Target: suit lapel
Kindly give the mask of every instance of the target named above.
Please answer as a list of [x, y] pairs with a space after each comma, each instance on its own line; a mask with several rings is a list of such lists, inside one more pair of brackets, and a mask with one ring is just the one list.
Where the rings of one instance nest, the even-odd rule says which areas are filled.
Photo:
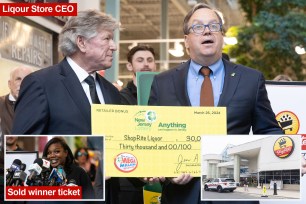
[[85, 120], [89, 122], [90, 125], [91, 117], [91, 113], [90, 104], [79, 80], [67, 61], [65, 58], [60, 64], [60, 74], [62, 77], [61, 81], [69, 93], [74, 102], [77, 106], [82, 115], [84, 116]]
[[96, 78], [100, 86], [103, 96], [105, 104], [112, 104], [111, 97], [109, 94], [109, 92], [106, 86], [105, 85], [104, 79], [105, 81], [105, 79], [97, 73], [96, 76], [97, 76]]
[[225, 71], [224, 83], [222, 93], [219, 100], [218, 106], [227, 106], [229, 103], [234, 94], [238, 84], [239, 80], [241, 76], [239, 69], [237, 69], [237, 65], [233, 64], [232, 63], [225, 60], [223, 60]]
[[187, 91], [187, 81], [188, 71], [190, 63], [190, 59], [188, 62], [181, 64], [177, 69], [176, 67], [176, 71], [174, 74], [172, 79], [174, 84], [175, 92], [179, 101], [182, 106], [191, 106]]

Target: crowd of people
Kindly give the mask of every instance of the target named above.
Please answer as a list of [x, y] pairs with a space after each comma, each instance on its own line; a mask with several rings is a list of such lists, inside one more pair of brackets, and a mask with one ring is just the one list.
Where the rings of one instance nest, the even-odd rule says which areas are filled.
[[[149, 71], [156, 71], [155, 52], [149, 45], [139, 45], [131, 49], [127, 56], [127, 63], [126, 67], [132, 74], [132, 79], [125, 88], [120, 91], [111, 83], [96, 72], [108, 69], [112, 66], [113, 54], [118, 48], [114, 40], [114, 31], [120, 28], [120, 23], [110, 16], [95, 10], [79, 11], [77, 16], [70, 17], [59, 35], [59, 48], [64, 57], [62, 61], [50, 67], [33, 72], [28, 70], [23, 74], [15, 88], [12, 80], [10, 84], [11, 93], [3, 98], [0, 109], [1, 123], [1, 129], [4, 134], [23, 135], [88, 135], [92, 134], [91, 125], [91, 104], [113, 104], [136, 105], [137, 101], [136, 72]], [[148, 104], [160, 106], [201, 106], [202, 83], [206, 80], [210, 80], [213, 97], [212, 106], [220, 106], [227, 107], [227, 134], [249, 134], [250, 130], [255, 134], [284, 134], [276, 120], [268, 98], [263, 74], [256, 70], [233, 63], [223, 57], [222, 51], [224, 32], [222, 18], [216, 10], [205, 4], [201, 3], [194, 6], [187, 14], [183, 23], [185, 45], [190, 57], [188, 61], [155, 76], [153, 82]], [[99, 137], [88, 137], [87, 145], [76, 150], [74, 155], [64, 139], [60, 137], [53, 137], [45, 146], [42, 156], [49, 160], [52, 168], [63, 167], [68, 181], [73, 179], [83, 190], [83, 198], [90, 199], [105, 199], [106, 204], [139, 204], [143, 203], [142, 187], [147, 183], [162, 183], [161, 204], [233, 203], [239, 203], [234, 201], [200, 201], [200, 178], [194, 178], [189, 174], [183, 174], [175, 178], [160, 177], [156, 178], [124, 178], [106, 177], [103, 172], [103, 160], [96, 167], [90, 160], [89, 151], [98, 151], [103, 152], [103, 140]], [[12, 144], [7, 146], [7, 150], [15, 151], [20, 150], [13, 137], [7, 137], [6, 141]], [[255, 204], [259, 201], [242, 201], [241, 204]], [[209, 69], [209, 74], [201, 75], [201, 69]], [[14, 77], [14, 71], [10, 80]], [[17, 102], [12, 103], [8, 100]], [[105, 189], [105, 198], [103, 193]]]

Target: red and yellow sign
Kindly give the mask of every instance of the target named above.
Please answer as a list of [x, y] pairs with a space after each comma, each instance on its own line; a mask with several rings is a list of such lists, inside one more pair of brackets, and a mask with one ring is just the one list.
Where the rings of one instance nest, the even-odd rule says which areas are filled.
[[306, 150], [306, 135], [302, 135], [302, 150]]
[[282, 111], [276, 115], [276, 119], [279, 125], [287, 135], [290, 134], [297, 134], [299, 130], [300, 126], [299, 120], [297, 116], [293, 112], [289, 111]]
[[281, 136], [283, 137], [278, 138], [274, 144], [274, 145], [273, 149], [276, 156], [280, 158], [285, 158], [289, 156], [293, 152], [294, 148], [294, 143], [292, 139], [290, 137], [286, 136]]

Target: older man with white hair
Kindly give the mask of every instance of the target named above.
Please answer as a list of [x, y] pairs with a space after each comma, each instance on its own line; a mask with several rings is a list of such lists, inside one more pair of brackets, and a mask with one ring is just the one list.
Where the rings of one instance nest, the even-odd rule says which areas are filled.
[[14, 109], [14, 105], [18, 97], [21, 83], [24, 78], [29, 74], [33, 72], [33, 69], [29, 67], [25, 66], [21, 66], [13, 69], [10, 73], [10, 77], [8, 81], [8, 86], [10, 90], [10, 93], [6, 95], [0, 97], [0, 113], [1, 125], [2, 135], [6, 135], [11, 134], [12, 125], [13, 121]]

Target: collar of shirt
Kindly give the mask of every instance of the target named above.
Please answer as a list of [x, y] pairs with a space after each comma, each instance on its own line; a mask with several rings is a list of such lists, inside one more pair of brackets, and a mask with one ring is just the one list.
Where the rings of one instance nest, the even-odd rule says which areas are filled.
[[9, 100], [13, 102], [16, 102], [16, 100], [11, 93], [10, 93], [8, 97]]
[[[67, 58], [67, 61], [73, 70], [76, 74], [78, 78], [81, 83], [87, 78], [89, 74], [82, 68], [77, 64], [69, 57], [65, 57]], [[94, 73], [90, 75], [93, 76], [96, 81], [96, 72], [94, 72]]]
[[[199, 106], [201, 86], [204, 79], [203, 75], [199, 73], [200, 68], [201, 69], [202, 65], [198, 64], [192, 60], [191, 60], [188, 73], [187, 82], [187, 89], [190, 102], [192, 106]], [[219, 101], [220, 96], [222, 92], [224, 79], [225, 72], [224, 69], [224, 65], [222, 59], [220, 58], [217, 62], [211, 65], [208, 67], [212, 70], [212, 74], [210, 76], [212, 83], [214, 95], [214, 105], [217, 106]]]
[[[211, 69], [213, 78], [214, 78], [218, 75], [219, 75], [221, 71], [222, 71], [224, 66], [222, 60], [222, 58], [220, 58], [217, 62], [213, 64], [208, 66]], [[199, 73], [201, 72], [199, 72], [202, 66], [203, 65], [198, 64], [192, 60], [191, 59], [190, 68], [192, 70], [191, 74], [193, 74], [195, 78], [200, 76], [204, 77]]]
[[[84, 81], [89, 75], [86, 71], [73, 61], [70, 57], [66, 57], [67, 61], [73, 70], [76, 74], [85, 92], [90, 103], [92, 103], [91, 100], [89, 89], [89, 88], [88, 84]], [[101, 104], [105, 104], [104, 99], [101, 88], [98, 84], [96, 80], [96, 72], [91, 73], [93, 74], [89, 74], [94, 77], [96, 83], [96, 87], [99, 100], [100, 100]]]

